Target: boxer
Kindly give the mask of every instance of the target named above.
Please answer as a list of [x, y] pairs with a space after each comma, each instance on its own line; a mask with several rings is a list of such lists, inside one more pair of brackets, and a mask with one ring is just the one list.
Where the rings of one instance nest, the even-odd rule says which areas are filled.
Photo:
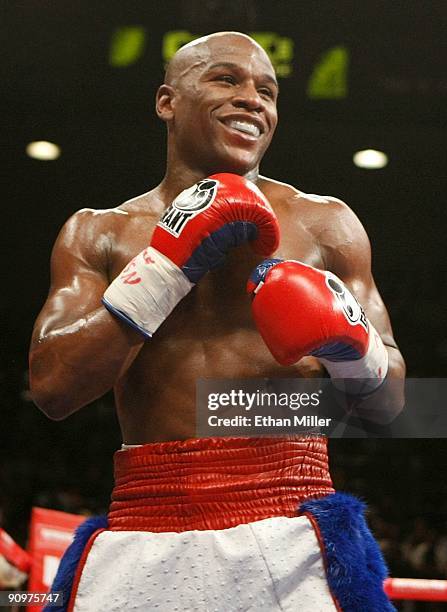
[[[167, 161], [165, 177], [152, 191], [110, 210], [81, 209], [63, 227], [52, 252], [51, 291], [35, 325], [30, 354], [30, 380], [34, 400], [51, 419], [64, 419], [113, 388], [124, 445], [115, 455], [115, 485], [108, 519], [84, 524], [64, 559], [53, 588], [64, 588], [73, 610], [172, 609], [341, 610], [392, 610], [381, 588], [385, 572], [381, 556], [364, 521], [360, 502], [332, 490], [324, 437], [195, 439], [195, 382], [197, 378], [308, 377], [341, 372], [338, 358], [350, 356], [349, 377], [378, 379], [367, 390], [357, 389], [356, 410], [361, 417], [387, 424], [402, 410], [405, 364], [393, 338], [390, 321], [371, 274], [370, 244], [362, 225], [348, 206], [336, 198], [311, 195], [259, 174], [259, 165], [277, 125], [278, 84], [269, 58], [257, 43], [243, 34], [223, 32], [202, 38], [181, 48], [171, 62], [156, 97], [156, 112], [167, 127]], [[283, 307], [294, 311], [272, 324], [272, 334], [292, 334], [289, 344], [269, 340], [268, 326], [255, 311], [277, 287], [273, 281], [289, 260], [308, 267], [318, 279], [320, 300], [324, 300], [321, 274], [334, 274], [333, 292], [327, 285], [328, 312], [353, 295], [364, 310], [367, 327], [347, 335], [335, 323], [326, 337], [314, 322], [304, 343], [291, 328], [300, 322], [300, 307], [296, 297]], [[245, 290], [247, 278], [266, 256], [286, 261], [252, 280], [254, 319]], [[380, 339], [380, 358], [370, 356], [370, 335]]]

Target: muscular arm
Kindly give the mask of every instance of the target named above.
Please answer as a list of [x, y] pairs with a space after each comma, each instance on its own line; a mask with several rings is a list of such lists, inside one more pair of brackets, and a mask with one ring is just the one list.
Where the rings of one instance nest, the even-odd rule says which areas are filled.
[[334, 200], [328, 204], [333, 210], [334, 223], [320, 235], [320, 243], [324, 250], [327, 269], [339, 276], [352, 291], [364, 309], [369, 319], [381, 337], [389, 356], [389, 366], [387, 378], [381, 388], [368, 398], [348, 402], [348, 408], [363, 418], [382, 424], [390, 423], [404, 407], [404, 395], [405, 363], [395, 341], [388, 313], [375, 284], [371, 269], [371, 248], [366, 232], [356, 215], [342, 202]]
[[142, 336], [117, 320], [101, 304], [101, 298], [109, 283], [107, 276], [107, 255], [104, 240], [108, 222], [105, 215], [89, 210], [84, 210], [75, 214], [63, 227], [54, 247], [51, 262], [51, 286], [47, 300], [35, 324], [30, 351], [30, 386], [33, 399], [46, 415], [57, 420], [64, 418], [108, 391], [134, 360], [143, 344]]

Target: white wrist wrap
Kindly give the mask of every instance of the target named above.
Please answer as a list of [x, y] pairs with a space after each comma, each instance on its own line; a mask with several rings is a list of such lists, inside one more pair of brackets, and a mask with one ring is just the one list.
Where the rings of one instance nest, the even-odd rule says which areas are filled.
[[371, 393], [379, 387], [383, 382], [387, 374], [388, 368], [388, 352], [375, 328], [369, 322], [369, 339], [367, 351], [363, 357], [357, 360], [336, 362], [321, 358], [320, 360], [334, 381], [334, 386], [348, 394], [359, 395]]
[[152, 247], [147, 247], [132, 260], [121, 273], [110, 285], [105, 292], [102, 300], [105, 307], [114, 314], [125, 321], [149, 338], [154, 333], [182, 298], [190, 291], [194, 284], [190, 282], [177, 265]]

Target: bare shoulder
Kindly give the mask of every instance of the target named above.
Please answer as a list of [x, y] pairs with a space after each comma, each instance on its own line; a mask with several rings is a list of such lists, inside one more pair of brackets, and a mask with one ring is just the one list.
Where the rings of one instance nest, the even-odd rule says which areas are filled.
[[260, 177], [259, 186], [274, 208], [282, 209], [286, 208], [288, 213], [299, 217], [308, 230], [315, 236], [321, 246], [329, 248], [336, 248], [348, 242], [357, 242], [364, 243], [367, 238], [366, 233], [359, 219], [352, 209], [342, 200], [333, 196], [306, 193], [289, 184], [264, 177]]
[[128, 221], [136, 216], [156, 214], [160, 215], [159, 207], [154, 202], [151, 191], [128, 200], [116, 207], [104, 209], [84, 208], [77, 211], [69, 218], [64, 227], [69, 234], [73, 232], [97, 232], [98, 235], [104, 232], [109, 232], [114, 229], [118, 229]]
[[108, 232], [116, 226], [118, 226], [125, 220], [122, 218], [127, 216], [127, 212], [120, 210], [120, 207], [104, 209], [83, 208], [75, 212], [65, 223], [58, 238], [62, 238], [67, 245], [72, 246], [81, 238], [89, 238], [93, 240]]
[[127, 213], [118, 208], [99, 210], [91, 208], [83, 208], [74, 213], [65, 223], [58, 236], [53, 249], [52, 262], [68, 258], [98, 269], [106, 270], [108, 253], [110, 244], [122, 224]]
[[267, 177], [259, 176], [259, 187], [267, 197], [277, 204], [281, 204], [295, 207], [297, 211], [306, 211], [318, 213], [320, 215], [336, 216], [350, 210], [348, 206], [341, 200], [333, 196], [312, 194], [306, 193], [287, 183], [281, 182]]
[[134, 223], [143, 217], [160, 216], [160, 207], [152, 196], [152, 192], [148, 192], [127, 201], [115, 207], [106, 209], [83, 208], [74, 213], [63, 226], [56, 242], [55, 249], [70, 249], [72, 253], [96, 259], [106, 257], [112, 246], [129, 224]]

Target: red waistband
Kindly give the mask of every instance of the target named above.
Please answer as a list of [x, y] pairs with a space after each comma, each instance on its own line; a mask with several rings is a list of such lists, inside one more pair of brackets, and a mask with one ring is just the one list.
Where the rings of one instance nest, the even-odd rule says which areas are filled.
[[209, 438], [149, 444], [115, 453], [115, 483], [109, 515], [109, 529], [114, 530], [136, 530], [155, 532], [179, 532], [191, 530], [221, 529], [275, 516], [296, 516], [299, 504], [309, 498], [320, 497], [334, 492], [328, 468], [327, 439], [320, 437], [290, 437], [286, 438]]

